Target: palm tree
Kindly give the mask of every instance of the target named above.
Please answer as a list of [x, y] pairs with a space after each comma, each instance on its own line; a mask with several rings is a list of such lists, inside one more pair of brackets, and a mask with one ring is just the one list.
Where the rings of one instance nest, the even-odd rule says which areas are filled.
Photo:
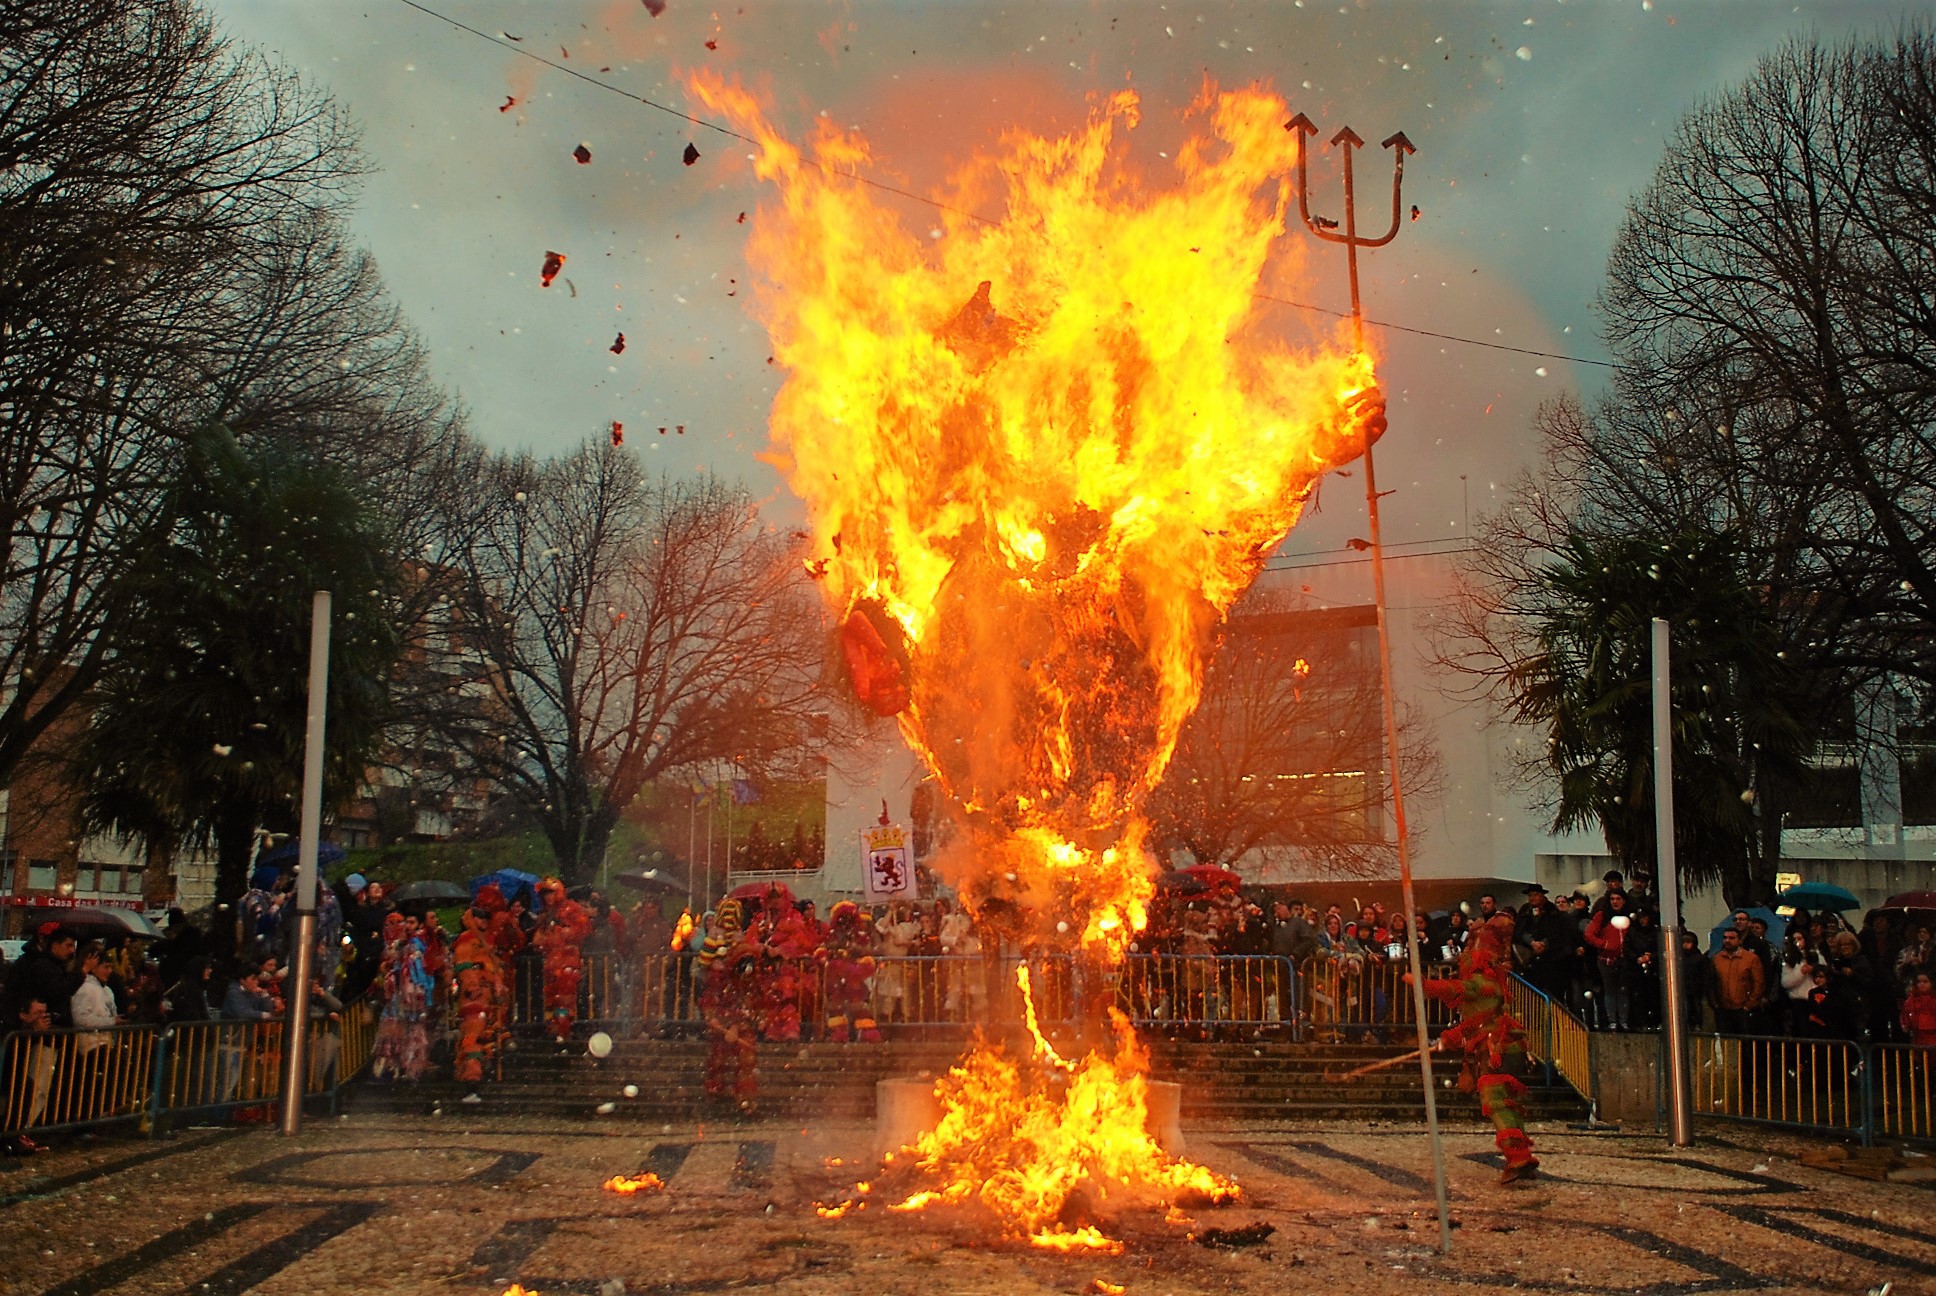
[[1758, 790], [1799, 781], [1806, 740], [1800, 682], [1786, 659], [1764, 591], [1745, 579], [1742, 550], [1728, 534], [1688, 532], [1666, 537], [1596, 534], [1576, 529], [1536, 576], [1540, 612], [1531, 652], [1511, 664], [1505, 675], [1510, 717], [1547, 733], [1546, 763], [1559, 782], [1552, 823], [1557, 831], [1598, 825], [1614, 855], [1627, 864], [1652, 864], [1656, 851], [1653, 789], [1651, 623], [1657, 615], [1672, 623], [1673, 747], [1676, 848], [1683, 878], [1696, 887], [1719, 881], [1730, 905], [1771, 893], [1779, 850], [1779, 823], [1770, 828], [1757, 812]]

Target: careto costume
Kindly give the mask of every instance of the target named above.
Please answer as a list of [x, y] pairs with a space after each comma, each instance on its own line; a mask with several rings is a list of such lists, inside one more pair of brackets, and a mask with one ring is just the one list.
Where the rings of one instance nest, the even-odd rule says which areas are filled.
[[479, 889], [474, 899], [474, 907], [484, 912], [488, 919], [486, 934], [496, 956], [501, 990], [496, 1002], [498, 1011], [497, 1032], [500, 1038], [507, 1036], [510, 1029], [516, 997], [516, 956], [527, 947], [528, 938], [497, 884], [489, 883]]
[[880, 1042], [880, 1033], [871, 1009], [872, 989], [870, 983], [875, 965], [870, 953], [871, 928], [864, 923], [858, 906], [853, 901], [841, 901], [832, 906], [822, 952], [825, 961], [823, 979], [827, 1037], [834, 1042]]
[[460, 1083], [475, 1084], [482, 1082], [487, 1066], [495, 1060], [501, 1037], [503, 971], [489, 935], [490, 918], [482, 908], [474, 907], [463, 914], [460, 933], [455, 941], [453, 970], [458, 999], [458, 1038], [455, 1050], [454, 1077]]
[[759, 951], [753, 1004], [760, 1036], [769, 1041], [794, 1042], [801, 1038], [801, 1005], [806, 992], [803, 974], [816, 947], [815, 933], [795, 906], [790, 890], [778, 882], [771, 884], [760, 908], [754, 912], [747, 926], [747, 938]]
[[1425, 993], [1458, 1009], [1458, 1022], [1441, 1034], [1439, 1047], [1464, 1053], [1460, 1088], [1478, 1095], [1483, 1114], [1493, 1122], [1497, 1131], [1495, 1141], [1506, 1162], [1499, 1181], [1504, 1184], [1533, 1175], [1538, 1169], [1520, 1100], [1527, 1088], [1511, 1071], [1525, 1064], [1525, 1027], [1506, 1010], [1513, 921], [1502, 914], [1477, 927], [1460, 959], [1457, 979], [1426, 979]]
[[758, 950], [742, 933], [740, 903], [729, 899], [719, 904], [716, 933], [709, 934], [699, 955], [704, 978], [700, 1006], [710, 1044], [703, 1086], [710, 1098], [735, 1101], [742, 1110], [750, 1110], [756, 1097], [757, 1031], [755, 998], [758, 991]]
[[560, 1043], [569, 1040], [582, 973], [582, 946], [591, 931], [591, 920], [581, 905], [568, 898], [562, 881], [548, 877], [536, 888], [544, 906], [531, 942], [543, 957], [543, 994], [547, 1028]]

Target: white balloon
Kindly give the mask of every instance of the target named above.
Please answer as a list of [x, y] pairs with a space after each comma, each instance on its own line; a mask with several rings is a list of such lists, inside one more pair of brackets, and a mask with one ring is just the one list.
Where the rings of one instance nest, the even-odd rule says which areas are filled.
[[587, 1051], [596, 1058], [606, 1058], [612, 1053], [614, 1045], [613, 1039], [608, 1033], [601, 1031], [592, 1035], [587, 1042]]

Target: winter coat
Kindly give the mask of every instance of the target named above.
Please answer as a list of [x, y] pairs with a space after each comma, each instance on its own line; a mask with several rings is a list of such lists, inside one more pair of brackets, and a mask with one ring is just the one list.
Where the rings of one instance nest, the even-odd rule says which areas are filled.
[[1595, 951], [1601, 964], [1616, 964], [1622, 961], [1627, 930], [1614, 926], [1611, 921], [1613, 914], [1609, 909], [1601, 909], [1594, 913], [1585, 930], [1584, 938], [1590, 948]]
[[1718, 1008], [1733, 1011], [1753, 1010], [1761, 1003], [1765, 993], [1765, 975], [1761, 959], [1744, 947], [1730, 951], [1724, 948], [1711, 956], [1710, 964], [1713, 974], [1713, 998]]
[[1936, 1049], [1936, 993], [1912, 993], [1905, 997], [1900, 1012], [1900, 1023], [1914, 1047]]

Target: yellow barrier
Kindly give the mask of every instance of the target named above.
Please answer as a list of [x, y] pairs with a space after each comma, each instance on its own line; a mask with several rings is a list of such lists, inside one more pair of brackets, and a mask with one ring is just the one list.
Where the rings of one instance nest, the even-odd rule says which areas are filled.
[[1579, 1094], [1590, 1099], [1595, 1097], [1591, 1067], [1591, 1050], [1590, 1033], [1584, 1024], [1565, 1007], [1548, 1000], [1552, 1034], [1553, 1063], [1557, 1071]]
[[1728, 1116], [1764, 1122], [1861, 1132], [1864, 1125], [1863, 1057], [1861, 1048], [1845, 1040], [1703, 1035], [1690, 1036], [1693, 1104], [1695, 1116]]
[[337, 1080], [339, 1084], [355, 1078], [367, 1067], [373, 1054], [376, 1026], [379, 1010], [374, 998], [364, 997], [345, 1006], [341, 1016], [341, 1037], [337, 1063]]
[[102, 1029], [17, 1034], [7, 1039], [4, 1066], [5, 1101], [0, 1130], [10, 1134], [94, 1124], [141, 1116], [146, 1105], [159, 1031], [151, 1027], [117, 1027]]
[[1925, 1140], [1936, 1139], [1936, 1049], [1884, 1044], [1872, 1049], [1871, 1100], [1875, 1136]]

